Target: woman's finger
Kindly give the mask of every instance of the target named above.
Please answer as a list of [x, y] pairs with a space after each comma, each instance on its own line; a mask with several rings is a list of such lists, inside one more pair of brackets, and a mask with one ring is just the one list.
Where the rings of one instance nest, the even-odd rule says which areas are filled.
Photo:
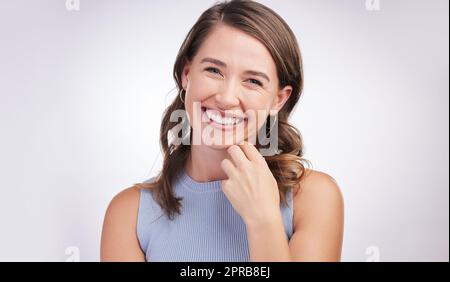
[[261, 155], [254, 145], [246, 141], [243, 141], [239, 146], [245, 154], [247, 159], [251, 161], [258, 162], [265, 161], [264, 157]]
[[249, 161], [246, 156], [245, 154], [239, 146], [233, 145], [228, 148], [228, 152], [232, 159], [232, 160], [236, 167], [244, 167]]
[[228, 159], [224, 159], [223, 161], [222, 159], [221, 166], [222, 168], [229, 178], [234, 178], [236, 175], [237, 171], [236, 171], [237, 169], [232, 162]]

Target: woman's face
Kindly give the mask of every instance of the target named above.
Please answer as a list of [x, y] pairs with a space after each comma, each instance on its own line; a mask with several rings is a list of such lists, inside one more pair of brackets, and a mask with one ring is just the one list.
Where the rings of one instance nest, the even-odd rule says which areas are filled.
[[[183, 87], [186, 91], [185, 104], [190, 123], [193, 129], [193, 134], [201, 137], [201, 143], [219, 149], [225, 149], [233, 144], [238, 144], [244, 140], [250, 141], [249, 136], [255, 137], [269, 114], [274, 115], [279, 111], [287, 100], [292, 90], [292, 86], [287, 86], [282, 89], [278, 89], [278, 80], [275, 63], [266, 47], [256, 39], [235, 28], [223, 25], [217, 25], [205, 40], [199, 49], [196, 55], [184, 68], [182, 76]], [[195, 140], [193, 136], [193, 145], [198, 145]]]

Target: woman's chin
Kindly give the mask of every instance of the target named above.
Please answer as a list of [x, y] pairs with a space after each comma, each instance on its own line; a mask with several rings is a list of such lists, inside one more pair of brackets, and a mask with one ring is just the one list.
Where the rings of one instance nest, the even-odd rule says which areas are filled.
[[239, 145], [246, 139], [241, 136], [236, 136], [230, 135], [228, 136], [224, 136], [224, 138], [223, 139], [215, 140], [208, 140], [208, 142], [204, 142], [203, 145], [207, 146], [213, 149], [220, 150], [225, 150], [229, 148], [230, 146], [235, 145]]
[[227, 150], [231, 145], [235, 145], [233, 144], [211, 144], [213, 145], [208, 145], [209, 148], [216, 150]]
[[[200, 132], [203, 134], [199, 134], [194, 128], [194, 137], [191, 145], [201, 145], [209, 147], [213, 149], [222, 150], [227, 149], [233, 145], [240, 145], [243, 141], [247, 141], [249, 131], [244, 133], [244, 134], [240, 132], [226, 131], [213, 130], [210, 135], [204, 132], [211, 132], [210, 127], [208, 130], [210, 131], [205, 131], [205, 128], [202, 127]], [[253, 136], [252, 134], [249, 136]]]
[[230, 146], [235, 145], [239, 145], [242, 141], [224, 140], [223, 142], [219, 142], [210, 144], [203, 144], [213, 149], [220, 150], [225, 150], [229, 148]]

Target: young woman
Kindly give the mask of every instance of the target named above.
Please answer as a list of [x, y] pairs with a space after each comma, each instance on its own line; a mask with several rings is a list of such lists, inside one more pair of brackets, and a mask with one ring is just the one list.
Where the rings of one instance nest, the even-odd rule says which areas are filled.
[[[343, 233], [343, 201], [339, 187], [332, 177], [325, 173], [305, 168], [301, 135], [295, 127], [289, 124], [288, 119], [302, 93], [303, 71], [301, 56], [295, 35], [281, 17], [267, 7], [254, 1], [236, 0], [219, 3], [204, 12], [189, 32], [181, 47], [174, 66], [174, 77], [179, 94], [165, 112], [161, 125], [160, 139], [164, 155], [163, 167], [156, 177], [126, 189], [113, 198], [105, 215], [101, 245], [101, 261], [340, 261]], [[168, 138], [179, 125], [171, 119], [172, 113], [180, 110], [186, 111], [185, 126], [190, 129], [182, 142], [169, 142]], [[248, 141], [264, 131], [271, 141], [276, 141], [278, 151], [274, 154], [261, 154], [265, 147], [257, 137], [255, 143]], [[222, 137], [218, 142], [204, 142], [207, 131]], [[199, 142], [195, 142], [195, 134], [202, 137]]]

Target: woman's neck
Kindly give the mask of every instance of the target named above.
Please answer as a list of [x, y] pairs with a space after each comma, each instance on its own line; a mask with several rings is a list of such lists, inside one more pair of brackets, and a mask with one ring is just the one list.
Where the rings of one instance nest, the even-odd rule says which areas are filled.
[[208, 182], [218, 180], [223, 180], [228, 178], [221, 166], [222, 160], [230, 157], [226, 149], [216, 149], [203, 145], [191, 145], [190, 152], [189, 156], [187, 160], [185, 169], [187, 174], [194, 180], [198, 182]]

